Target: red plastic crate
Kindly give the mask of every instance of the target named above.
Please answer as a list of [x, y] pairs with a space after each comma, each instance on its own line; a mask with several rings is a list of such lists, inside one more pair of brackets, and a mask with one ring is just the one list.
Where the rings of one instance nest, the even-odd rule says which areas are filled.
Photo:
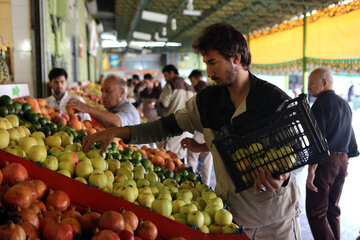
[[0, 166], [2, 166], [5, 161], [21, 163], [28, 171], [29, 177], [33, 179], [38, 179], [44, 181], [48, 188], [61, 190], [66, 192], [69, 196], [72, 202], [81, 209], [89, 208], [100, 213], [110, 210], [114, 210], [119, 211], [121, 207], [134, 212], [139, 218], [152, 221], [157, 226], [159, 234], [158, 235], [160, 239], [168, 239], [181, 236], [188, 240], [192, 239], [201, 240], [215, 240], [219, 239], [238, 240], [250, 240], [245, 234], [205, 234], [186, 225], [177, 222], [154, 212], [105, 192], [65, 176], [34, 163], [1, 150], [0, 151]]

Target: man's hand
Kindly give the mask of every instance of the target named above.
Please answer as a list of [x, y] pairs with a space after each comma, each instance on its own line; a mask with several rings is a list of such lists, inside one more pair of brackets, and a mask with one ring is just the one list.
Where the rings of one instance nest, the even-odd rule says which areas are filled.
[[182, 148], [186, 148], [193, 152], [205, 152], [209, 151], [209, 150], [206, 144], [200, 144], [195, 140], [192, 138], [185, 138], [181, 140], [181, 144]]
[[268, 191], [272, 192], [280, 188], [285, 180], [289, 178], [290, 174], [290, 173], [281, 174], [278, 178], [274, 178], [268, 169], [260, 167], [259, 169], [259, 173], [257, 174], [257, 178], [255, 181], [254, 186], [255, 190], [259, 192], [262, 191]]
[[89, 111], [87, 109], [88, 105], [75, 98], [72, 98], [67, 102], [66, 107], [67, 108], [71, 108], [76, 110], [80, 112], [87, 112]]
[[308, 174], [306, 182], [306, 187], [310, 190], [316, 192], [318, 192], [318, 188], [315, 186], [313, 182], [315, 177], [315, 171], [317, 167], [317, 164], [312, 164], [314, 165], [309, 165], [308, 170]]
[[92, 135], [85, 136], [83, 139], [82, 147], [84, 152], [85, 152], [89, 151], [93, 143], [100, 141], [102, 144], [101, 154], [105, 152], [108, 146], [113, 140], [115, 136], [115, 133], [114, 128], [108, 128], [108, 129], [98, 132]]

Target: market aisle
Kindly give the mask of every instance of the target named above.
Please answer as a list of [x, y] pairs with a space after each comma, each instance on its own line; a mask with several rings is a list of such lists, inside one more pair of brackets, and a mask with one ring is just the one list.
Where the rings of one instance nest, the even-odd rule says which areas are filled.
[[[359, 237], [360, 225], [360, 208], [358, 196], [358, 192], [360, 179], [360, 157], [350, 159], [348, 170], [348, 175], [345, 181], [345, 183], [340, 201], [341, 213], [341, 239], [348, 240], [355, 240], [358, 235]], [[313, 238], [309, 226], [306, 215], [305, 208], [305, 186], [307, 174], [307, 168], [306, 166], [300, 174], [299, 174], [297, 178], [301, 193], [301, 208], [300, 221], [302, 233], [302, 240], [312, 240]]]

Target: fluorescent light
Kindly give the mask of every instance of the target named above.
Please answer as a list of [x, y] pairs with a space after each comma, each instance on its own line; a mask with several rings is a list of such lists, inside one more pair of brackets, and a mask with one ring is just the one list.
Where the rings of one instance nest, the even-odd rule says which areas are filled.
[[168, 16], [165, 14], [155, 12], [151, 11], [143, 10], [142, 13], [141, 19], [142, 17], [142, 19], [155, 22], [164, 23], [164, 24], [167, 23]]
[[147, 41], [149, 42], [143, 41], [132, 41], [131, 43], [130, 41], [130, 46], [134, 46], [139, 48], [148, 47], [163, 47], [165, 46], [165, 42], [161, 41]]
[[100, 37], [102, 40], [111, 40], [115, 41], [117, 38], [115, 34], [107, 32], [103, 33], [102, 33]]
[[183, 13], [184, 15], [195, 16], [199, 16], [201, 15], [201, 11], [197, 10], [189, 10], [185, 9], [184, 11], [183, 9]]
[[101, 44], [102, 44], [102, 48], [119, 48], [123, 47], [123, 48], [127, 46], [127, 43], [125, 41], [119, 42], [115, 40], [116, 41], [112, 40], [103, 40]]
[[179, 47], [183, 44], [176, 42], [167, 42], [166, 45], [166, 47]]
[[133, 38], [134, 38], [142, 40], [151, 40], [151, 34], [147, 33], [140, 32], [136, 31], [134, 31], [133, 34]]

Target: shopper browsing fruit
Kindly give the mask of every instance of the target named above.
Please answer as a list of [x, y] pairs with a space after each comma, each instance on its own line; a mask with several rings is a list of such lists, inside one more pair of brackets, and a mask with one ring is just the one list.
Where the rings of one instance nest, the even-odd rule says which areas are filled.
[[155, 142], [180, 134], [184, 131], [194, 132], [198, 131], [203, 132], [207, 148], [212, 152], [214, 160], [214, 168], [217, 181], [215, 191], [227, 204], [234, 217], [234, 221], [245, 226], [245, 233], [252, 239], [275, 239], [279, 240], [302, 239], [298, 220], [299, 210], [299, 190], [295, 178], [289, 173], [283, 174], [275, 179], [268, 170], [260, 168], [253, 188], [237, 193], [216, 148], [212, 143], [215, 136], [223, 126], [230, 124], [234, 116], [243, 126], [273, 114], [282, 103], [289, 98], [284, 92], [275, 86], [258, 78], [249, 72], [251, 64], [251, 57], [247, 43], [242, 33], [227, 23], [218, 23], [206, 27], [194, 42], [193, 47], [196, 53], [200, 53], [203, 57], [203, 61], [207, 66], [207, 74], [218, 85], [208, 87], [186, 102], [185, 106], [178, 111], [154, 122], [123, 128], [112, 128], [85, 138], [83, 142], [83, 147], [86, 152], [95, 141], [103, 141], [103, 152], [112, 139], [116, 136], [133, 143]]
[[323, 135], [327, 140], [329, 146], [330, 156], [318, 164], [310, 165], [308, 169], [306, 196], [306, 212], [310, 227], [315, 240], [320, 239], [340, 239], [340, 209], [339, 202], [343, 186], [347, 174], [348, 158], [359, 155], [356, 141], [352, 125], [352, 113], [350, 107], [346, 101], [336, 94], [333, 89], [333, 78], [331, 72], [325, 68], [319, 68], [310, 73], [308, 87], [312, 97], [317, 97], [311, 109], [315, 117]]
[[[79, 96], [72, 94], [68, 93], [66, 88], [67, 86], [67, 82], [68, 74], [65, 69], [59, 68], [53, 68], [50, 72], [48, 76], [50, 81], [49, 84], [51, 88], [52, 92], [52, 95], [46, 98], [45, 97], [46, 105], [58, 109], [61, 115], [67, 113], [66, 106], [66, 105], [70, 99], [76, 99], [80, 102], [85, 102], [83, 98]], [[90, 115], [87, 113], [77, 113], [80, 117], [82, 121], [87, 120], [91, 120]]]
[[107, 111], [102, 110], [84, 103], [76, 99], [71, 99], [67, 104], [67, 108], [72, 108], [80, 112], [88, 113], [97, 121], [106, 128], [113, 127], [119, 127], [131, 125], [135, 125], [140, 123], [140, 117], [138, 112], [134, 106], [128, 101], [126, 97], [127, 91], [127, 84], [125, 80], [115, 75], [108, 75], [101, 87], [102, 97], [103, 104]]

